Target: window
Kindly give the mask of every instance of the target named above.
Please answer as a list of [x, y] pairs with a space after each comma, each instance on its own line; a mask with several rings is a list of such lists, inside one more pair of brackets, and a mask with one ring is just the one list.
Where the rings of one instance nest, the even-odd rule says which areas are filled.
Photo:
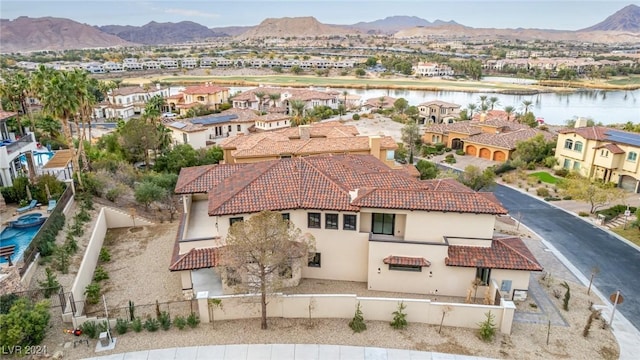
[[389, 270], [404, 271], [421, 272], [422, 270], [422, 266], [416, 265], [404, 265], [394, 264], [396, 265], [389, 264]]
[[239, 132], [243, 131], [241, 129], [241, 125], [238, 124], [237, 127], [237, 131]]
[[566, 141], [565, 139], [564, 148], [567, 149], [572, 149], [573, 147], [573, 141], [571, 139], [567, 139]]
[[628, 154], [627, 161], [630, 161], [635, 162], [637, 159], [637, 153], [635, 152], [631, 152]]
[[309, 258], [308, 267], [321, 267], [321, 253], [317, 252], [313, 253], [310, 253]]
[[308, 213], [308, 228], [321, 228], [321, 214], [319, 213]]
[[477, 268], [476, 273], [476, 278], [480, 280], [480, 286], [486, 286], [489, 284], [490, 278], [491, 269], [487, 268]]
[[376, 234], [394, 235], [394, 230], [395, 214], [390, 214], [374, 213], [372, 217], [372, 233]]
[[609, 151], [607, 150], [603, 150], [605, 149], [601, 150], [601, 156], [604, 157], [608, 157]]
[[282, 213], [281, 215], [283, 220], [290, 221], [290, 214], [288, 213]]
[[235, 223], [237, 222], [241, 222], [243, 221], [243, 217], [233, 217], [229, 219], [230, 223], [230, 227], [231, 226]]
[[581, 163], [577, 161], [575, 161], [573, 165], [573, 170], [580, 170], [581, 166]]
[[564, 159], [563, 166], [564, 169], [569, 169], [570, 167], [571, 161], [568, 159]]
[[581, 152], [583, 147], [583, 143], [579, 141], [576, 141], [573, 149], [574, 151]]
[[232, 130], [232, 126], [230, 125], [228, 125], [228, 132], [231, 132]]
[[346, 230], [356, 230], [356, 223], [357, 217], [356, 215], [344, 214], [343, 217], [343, 229]]
[[386, 155], [386, 160], [394, 160], [395, 158], [395, 150], [387, 150]]
[[325, 229], [338, 229], [338, 214], [325, 214]]

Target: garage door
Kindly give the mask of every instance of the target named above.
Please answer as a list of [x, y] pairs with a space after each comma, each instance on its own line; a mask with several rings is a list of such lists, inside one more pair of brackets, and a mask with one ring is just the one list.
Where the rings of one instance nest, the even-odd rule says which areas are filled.
[[622, 175], [620, 178], [619, 187], [625, 190], [625, 191], [636, 192], [637, 180], [631, 176], [626, 175]]
[[466, 154], [471, 156], [475, 156], [477, 152], [476, 146], [470, 145], [466, 148]]
[[504, 152], [500, 151], [496, 151], [493, 156], [493, 160], [496, 161], [503, 162], [506, 160], [506, 156]]
[[480, 151], [480, 157], [486, 159], [491, 159], [491, 151], [489, 149], [483, 148]]

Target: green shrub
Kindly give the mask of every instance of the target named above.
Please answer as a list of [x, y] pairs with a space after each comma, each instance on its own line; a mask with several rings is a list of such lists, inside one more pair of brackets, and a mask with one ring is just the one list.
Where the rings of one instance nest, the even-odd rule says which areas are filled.
[[392, 313], [394, 316], [392, 322], [389, 324], [395, 329], [405, 329], [408, 324], [406, 319], [406, 315], [408, 315], [403, 311], [407, 308], [406, 307], [401, 300], [398, 304], [397, 310]]
[[536, 189], [536, 194], [539, 196], [544, 197], [548, 197], [550, 194], [548, 189], [544, 187], [540, 187]]
[[38, 246], [38, 250], [39, 252], [42, 257], [46, 257], [51, 256], [55, 252], [56, 246], [54, 242], [49, 240], [41, 239], [41, 240]]
[[102, 247], [99, 254], [99, 261], [102, 262], [109, 262], [111, 259], [110, 253], [108, 249], [104, 247]]
[[478, 324], [479, 326], [479, 333], [480, 337], [483, 341], [488, 342], [492, 340], [495, 335], [497, 329], [494, 321], [495, 317], [490, 310], [487, 314], [485, 312], [486, 320]]
[[459, 149], [455, 151], [455, 154], [459, 156], [464, 156], [465, 154], [464, 150], [460, 149]]
[[571, 295], [570, 292], [570, 288], [567, 282], [566, 281], [560, 284], [560, 285], [566, 289], [565, 296], [564, 294], [563, 301], [563, 308], [565, 311], [569, 311], [569, 303]]
[[69, 272], [70, 258], [70, 254], [65, 247], [56, 247], [56, 250], [54, 251], [56, 268], [59, 271], [63, 274], [67, 274]]
[[160, 315], [158, 319], [160, 323], [161, 328], [166, 331], [170, 329], [171, 323], [171, 321], [169, 313], [165, 311], [163, 311]]
[[572, 196], [565, 196], [561, 199], [564, 200], [572, 200]]
[[97, 266], [99, 267], [96, 267], [93, 277], [93, 281], [95, 282], [99, 282], [110, 278], [107, 272], [102, 266]]
[[446, 151], [445, 148], [445, 144], [443, 143], [437, 143], [433, 145], [433, 146], [437, 152], [442, 151]]
[[187, 323], [186, 319], [184, 317], [180, 316], [176, 316], [173, 321], [173, 325], [180, 330], [182, 330], [186, 327]]
[[349, 323], [349, 327], [353, 330], [354, 333], [359, 333], [365, 330], [366, 330], [366, 325], [364, 322], [363, 314], [361, 310], [361, 306], [359, 301], [353, 318]]
[[446, 155], [444, 160], [446, 163], [453, 164], [457, 162], [453, 154], [449, 154], [447, 155]]
[[357, 114], [353, 114], [352, 119], [355, 120], [360, 120], [360, 115], [356, 113]]
[[131, 327], [134, 332], [139, 332], [142, 330], [143, 326], [141, 321], [140, 318], [135, 318], [131, 323]]
[[126, 319], [122, 319], [118, 318], [116, 321], [115, 329], [118, 335], [119, 334], [125, 334], [128, 330], [129, 325], [129, 321]]
[[517, 168], [511, 164], [510, 160], [499, 165], [494, 165], [493, 168], [494, 173], [497, 175], [516, 169]]
[[123, 194], [123, 190], [121, 187], [117, 186], [106, 192], [105, 197], [108, 201], [114, 202]]
[[554, 175], [561, 177], [565, 177], [569, 174], [569, 170], [562, 168], [563, 169], [558, 169], [554, 171]]
[[94, 339], [98, 337], [98, 329], [94, 321], [86, 321], [86, 322], [82, 324], [80, 328], [82, 331], [82, 333], [89, 337], [89, 338]]
[[577, 214], [581, 217], [588, 217], [589, 215], [589, 213], [587, 212], [581, 211]]
[[[3, 314], [0, 318], [0, 346], [3, 355], [7, 355], [6, 349], [19, 346], [23, 348], [27, 346], [36, 345], [40, 343], [44, 338], [49, 327], [48, 325], [50, 317], [50, 304], [48, 300], [41, 301], [34, 304], [25, 298], [18, 298], [13, 303], [7, 314]], [[8, 356], [0, 356], [3, 359]]]
[[9, 313], [10, 310], [12, 305], [20, 298], [19, 296], [13, 293], [8, 293], [10, 294], [5, 294], [0, 296], [0, 314], [5, 314]]
[[98, 333], [105, 332], [106, 332], [108, 328], [108, 324], [106, 320], [103, 321], [97, 324], [97, 327]]
[[[627, 210], [627, 206], [625, 205], [621, 205], [619, 204], [606, 209], [603, 209], [596, 212], [597, 214], [605, 216], [605, 220], [608, 221], [616, 217], [617, 216], [622, 215]], [[635, 207], [629, 207], [629, 211], [633, 214], [636, 212], [637, 208]]]
[[189, 327], [194, 328], [200, 323], [200, 319], [196, 316], [196, 314], [192, 312], [187, 318], [187, 323]]
[[160, 326], [160, 324], [157, 319], [153, 318], [150, 318], [145, 321], [144, 326], [145, 329], [150, 332], [154, 332], [158, 330]]
[[55, 275], [50, 268], [45, 269], [46, 276], [46, 280], [39, 282], [40, 288], [44, 290], [44, 294], [45, 298], [50, 298], [52, 295], [57, 294], [60, 288], [60, 285]]
[[89, 304], [96, 304], [100, 301], [100, 297], [101, 289], [100, 284], [93, 282], [86, 286], [85, 290], [86, 300]]
[[79, 212], [75, 215], [75, 221], [83, 224], [89, 221], [91, 218], [90, 214], [88, 213], [86, 209], [82, 208], [81, 208]]

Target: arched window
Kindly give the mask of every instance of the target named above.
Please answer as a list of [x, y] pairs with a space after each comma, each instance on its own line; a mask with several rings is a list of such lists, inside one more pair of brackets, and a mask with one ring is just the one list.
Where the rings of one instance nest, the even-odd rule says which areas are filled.
[[573, 147], [573, 141], [571, 139], [567, 139], [566, 141], [565, 139], [564, 148], [567, 149], [572, 149]]
[[581, 152], [583, 147], [583, 143], [579, 141], [576, 141], [573, 149], [574, 151], [578, 151]]

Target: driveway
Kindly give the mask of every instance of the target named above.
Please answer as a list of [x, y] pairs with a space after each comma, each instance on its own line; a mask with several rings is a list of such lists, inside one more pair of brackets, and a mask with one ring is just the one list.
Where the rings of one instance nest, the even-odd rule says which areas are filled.
[[522, 223], [527, 226], [553, 245], [584, 275], [588, 278], [593, 268], [598, 267], [600, 272], [595, 278], [594, 282], [598, 289], [606, 296], [620, 289], [624, 297], [624, 303], [617, 308], [636, 328], [640, 328], [640, 252], [601, 229], [577, 217], [518, 191], [498, 184], [493, 192], [509, 211], [512, 216], [518, 214]]

